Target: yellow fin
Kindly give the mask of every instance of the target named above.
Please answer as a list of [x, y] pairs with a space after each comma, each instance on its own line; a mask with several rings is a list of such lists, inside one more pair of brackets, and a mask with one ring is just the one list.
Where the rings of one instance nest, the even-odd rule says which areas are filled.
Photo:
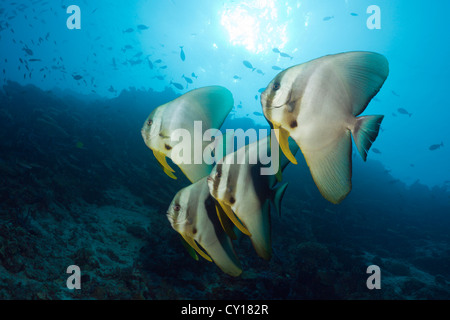
[[177, 180], [177, 177], [171, 172], [167, 169], [165, 168], [163, 168], [163, 171], [171, 178], [175, 180]]
[[158, 151], [154, 150], [153, 149], [153, 153], [155, 157], [159, 163], [163, 168], [164, 172], [170, 177], [173, 179], [176, 179], [176, 176], [172, 173], [175, 172], [169, 165], [166, 160], [166, 156], [162, 153]]
[[221, 206], [216, 204], [216, 209], [217, 215], [219, 219], [220, 223], [222, 227], [226, 233], [232, 240], [236, 240], [237, 239], [236, 235], [233, 230], [232, 227], [233, 226], [228, 219], [225, 212], [224, 212], [222, 207]]
[[296, 161], [295, 157], [290, 150], [289, 146], [289, 142], [288, 140], [290, 135], [288, 131], [281, 127], [281, 125], [277, 123], [273, 122], [272, 121], [274, 129], [276, 138], [279, 144], [281, 149], [284, 154], [293, 164], [297, 164], [297, 159]]
[[181, 234], [184, 240], [199, 254], [205, 259], [211, 262], [212, 262], [212, 259], [205, 253], [199, 248], [194, 239], [191, 238], [183, 234]]
[[223, 210], [231, 221], [235, 224], [238, 229], [245, 234], [251, 237], [251, 233], [249, 232], [245, 226], [243, 226], [234, 213], [229, 205], [227, 205], [221, 201], [218, 200], [219, 203]]

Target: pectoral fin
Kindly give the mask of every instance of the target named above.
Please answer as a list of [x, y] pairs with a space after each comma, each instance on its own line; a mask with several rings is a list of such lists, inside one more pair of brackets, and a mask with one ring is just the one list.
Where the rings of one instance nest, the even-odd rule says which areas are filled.
[[159, 152], [160, 151], [153, 150], [153, 153], [155, 157], [159, 163], [163, 168], [163, 170], [169, 177], [173, 179], [177, 179], [173, 172], [175, 172], [169, 165], [167, 162], [166, 157], [163, 153]]
[[248, 230], [238, 219], [232, 210], [230, 206], [218, 200], [219, 203], [221, 207], [228, 217], [236, 226], [240, 231], [247, 235], [251, 237], [251, 233]]
[[190, 238], [190, 237], [183, 234], [181, 234], [184, 240], [199, 254], [205, 259], [211, 262], [212, 262], [212, 259], [205, 253], [200, 249], [194, 239]]
[[289, 147], [289, 137], [290, 135], [288, 131], [281, 127], [281, 125], [275, 122], [272, 122], [274, 129], [276, 138], [279, 144], [281, 149], [284, 154], [293, 164], [297, 164], [297, 161], [291, 151]]

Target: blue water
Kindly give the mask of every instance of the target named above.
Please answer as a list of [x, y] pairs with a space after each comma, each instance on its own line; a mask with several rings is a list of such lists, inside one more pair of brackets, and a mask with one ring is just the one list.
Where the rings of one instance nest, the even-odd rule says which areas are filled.
[[[448, 3], [427, 4], [424, 14], [418, 14], [416, 9], [424, 6], [421, 2], [401, 1], [393, 3], [386, 1], [377, 2], [381, 12], [381, 29], [368, 30], [366, 23], [371, 14], [366, 13], [371, 1], [286, 1], [282, 3], [271, 1], [250, 2], [229, 1], [224, 3], [207, 1], [149, 1], [117, 2], [111, 6], [108, 1], [82, 2], [61, 1], [56, 4], [41, 2], [32, 3], [16, 1], [16, 5], [3, 6], [1, 39], [2, 57], [8, 59], [8, 63], [1, 61], [5, 79], [34, 84], [44, 89], [65, 88], [88, 95], [94, 90], [97, 95], [110, 97], [116, 94], [108, 91], [111, 85], [118, 92], [128, 87], [162, 89], [172, 81], [182, 84], [185, 88], [175, 92], [182, 93], [194, 88], [213, 84], [222, 85], [231, 90], [237, 103], [241, 102], [245, 108], [237, 109], [237, 115], [254, 117], [253, 111], [261, 111], [259, 102], [253, 98], [279, 72], [272, 69], [273, 64], [284, 68], [328, 54], [356, 50], [376, 51], [386, 56], [390, 64], [390, 75], [377, 97], [366, 110], [366, 114], [378, 113], [385, 114], [382, 132], [374, 145], [382, 154], [371, 154], [372, 158], [381, 161], [395, 176], [410, 185], [418, 179], [429, 186], [442, 185], [450, 179], [448, 165], [450, 158], [448, 147], [431, 152], [428, 147], [445, 141], [448, 135], [446, 120], [447, 108], [445, 71], [449, 70], [448, 54], [450, 50], [441, 36], [446, 28], [445, 18], [441, 13], [450, 7]], [[43, 61], [28, 64], [34, 71], [31, 79], [23, 77], [24, 72], [17, 70], [20, 63], [18, 57], [26, 57], [23, 48], [26, 44], [33, 49], [34, 57]], [[81, 30], [69, 30], [65, 23], [69, 17], [64, 8], [73, 4], [79, 5], [81, 10]], [[252, 72], [241, 63], [245, 59], [263, 71], [264, 75]], [[293, 56], [292, 60], [280, 57], [271, 50], [276, 47]], [[188, 88], [182, 75], [192, 78], [192, 71], [199, 77]], [[88, 84], [72, 79], [73, 73], [82, 75]], [[400, 107], [413, 114], [411, 118], [396, 112]], [[184, 46], [186, 61], [180, 60], [180, 46]], [[247, 30], [246, 35], [240, 37], [235, 28]], [[256, 23], [248, 25], [242, 18], [255, 19]], [[143, 60], [140, 64], [130, 66], [129, 60]], [[149, 29], [138, 31], [138, 24], [146, 25]], [[53, 70], [50, 66], [64, 66], [64, 70]], [[152, 60], [155, 68], [150, 69], [146, 59]], [[21, 11], [17, 10], [21, 2], [27, 6]], [[49, 32], [48, 40], [39, 43], [39, 37], [44, 39]], [[229, 39], [233, 36], [238, 37], [235, 44]], [[262, 117], [255, 117], [256, 121], [265, 122]], [[134, 28], [133, 32], [123, 33], [129, 28]], [[159, 75], [165, 78], [161, 81], [154, 77]], [[122, 50], [127, 44], [134, 48]], [[141, 51], [142, 57], [132, 57]], [[51, 70], [38, 71], [45, 66]], [[243, 79], [235, 81], [235, 74]], [[324, 17], [334, 17], [325, 22]], [[158, 59], [162, 60], [161, 64], [154, 63]], [[163, 64], [168, 69], [159, 69]]]
[[[408, 255], [394, 254], [397, 264], [409, 263], [437, 278], [429, 295], [419, 292], [414, 283], [402, 291], [394, 289], [376, 298], [448, 298], [449, 269], [450, 145], [448, 123], [450, 112], [447, 92], [450, 48], [446, 37], [450, 2], [364, 0], [276, 1], [271, 0], [235, 1], [179, 0], [155, 1], [2, 1], [0, 8], [0, 84], [3, 88], [0, 109], [2, 149], [0, 156], [4, 181], [2, 212], [3, 222], [8, 221], [10, 213], [40, 203], [31, 217], [36, 225], [54, 201], [70, 206], [70, 199], [78, 197], [91, 204], [104, 205], [108, 202], [96, 201], [109, 186], [125, 186], [143, 200], [142, 204], [163, 213], [174, 194], [186, 181], [173, 182], [161, 174], [155, 160], [140, 138], [140, 128], [151, 109], [193, 89], [211, 85], [222, 85], [232, 92], [236, 104], [230, 116], [235, 127], [268, 126], [261, 113], [260, 92], [280, 71], [271, 67], [287, 68], [325, 55], [349, 51], [373, 51], [384, 55], [389, 61], [390, 74], [381, 89], [363, 114], [385, 114], [380, 132], [368, 155], [367, 164], [358, 157], [353, 159], [353, 190], [342, 205], [332, 206], [319, 196], [303, 163], [288, 169], [291, 185], [284, 202], [288, 218], [297, 219], [293, 212], [302, 206], [304, 216], [298, 221], [312, 225], [294, 243], [307, 243], [288, 249], [299, 255], [311, 250], [322, 252], [332, 251], [330, 243], [341, 250], [353, 242], [346, 232], [355, 232], [355, 241], [361, 244], [351, 256], [378, 256], [378, 263], [392, 257], [388, 248], [403, 243]], [[290, 291], [292, 296], [280, 294], [281, 289], [267, 285], [258, 288], [262, 296], [218, 295], [227, 298], [371, 298], [359, 288], [354, 296], [344, 280], [330, 293], [328, 280], [315, 275]], [[198, 292], [192, 296], [166, 284], [164, 294], [143, 294], [144, 298], [214, 298], [214, 294], [202, 296], [191, 274], [168, 272], [169, 276], [187, 278], [185, 286], [194, 286]], [[161, 217], [161, 236], [154, 246], [180, 246], [176, 240], [164, 241], [175, 234], [166, 220]], [[72, 14], [65, 11], [69, 5], [77, 5], [81, 11], [80, 29], [69, 29], [66, 22]], [[66, 133], [47, 127], [43, 129], [33, 119], [47, 113]], [[380, 11], [380, 29], [369, 29], [367, 22], [373, 14], [366, 9], [376, 4]], [[16, 279], [22, 268], [0, 266], [2, 278]], [[163, 277], [164, 272], [141, 256], [143, 269]], [[20, 298], [11, 286], [0, 286], [1, 298]], [[132, 298], [134, 297], [91, 293], [74, 298]], [[21, 214], [11, 220], [28, 231], [30, 218]], [[290, 270], [303, 261], [284, 253], [286, 268]], [[38, 200], [23, 199], [26, 188], [40, 190]], [[285, 285], [290, 285], [263, 270], [253, 271], [269, 282], [275, 278]], [[166, 186], [160, 203], [147, 193], [159, 191], [159, 184]], [[52, 175], [61, 175], [59, 190], [50, 188], [55, 183], [45, 178]], [[404, 272], [398, 267], [398, 275], [419, 281], [415, 271]], [[319, 268], [330, 269], [330, 261], [317, 259], [312, 264]], [[6, 222], [1, 233], [4, 246], [16, 235], [6, 233]], [[426, 242], [431, 261], [418, 261]], [[90, 155], [75, 155], [76, 161], [66, 157], [84, 147]], [[285, 230], [280, 221], [274, 224], [274, 238]], [[67, 294], [45, 293], [40, 298], [67, 298]], [[152, 177], [151, 187], [144, 176], [137, 177], [144, 168]], [[21, 163], [21, 169], [6, 170], [4, 164]], [[145, 249], [164, 255], [166, 251], [160, 248], [150, 250], [151, 245], [145, 241]], [[35, 298], [35, 289], [31, 284], [24, 298]], [[283, 238], [277, 248], [288, 248], [290, 240]], [[213, 266], [208, 269], [202, 265], [198, 272], [213, 271], [222, 276]], [[70, 174], [65, 162], [70, 162], [77, 168]], [[22, 173], [26, 170], [49, 169], [44, 172]], [[107, 167], [123, 164], [122, 172]], [[322, 212], [317, 219], [308, 217], [313, 212]], [[301, 199], [293, 190], [306, 190]], [[249, 61], [256, 70], [244, 66], [243, 61]], [[103, 168], [93, 165], [94, 161], [103, 161]], [[70, 181], [72, 187], [64, 188], [63, 180]], [[136, 183], [147, 184], [146, 190], [138, 187]], [[295, 237], [296, 231], [288, 230], [289, 237]], [[275, 48], [291, 57], [282, 57]], [[245, 285], [241, 282], [234, 285], [239, 288]]]

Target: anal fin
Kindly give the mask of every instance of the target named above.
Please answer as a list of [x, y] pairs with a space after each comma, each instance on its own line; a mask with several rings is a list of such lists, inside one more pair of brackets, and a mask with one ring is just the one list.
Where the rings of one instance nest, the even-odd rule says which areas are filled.
[[351, 135], [349, 130], [346, 130], [341, 137], [337, 137], [332, 143], [320, 149], [312, 151], [302, 149], [306, 161], [309, 167], [312, 176], [316, 185], [324, 198], [335, 204], [340, 203], [347, 195], [351, 189]]

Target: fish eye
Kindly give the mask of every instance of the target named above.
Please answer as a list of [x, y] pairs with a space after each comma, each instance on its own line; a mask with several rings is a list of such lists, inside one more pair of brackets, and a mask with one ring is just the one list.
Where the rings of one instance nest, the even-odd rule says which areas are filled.
[[152, 119], [149, 119], [147, 123], [149, 127], [150, 126], [154, 123], [153, 122]]
[[176, 212], [180, 211], [181, 207], [179, 204], [177, 204], [173, 207], [174, 211], [178, 211]]
[[272, 88], [274, 91], [278, 91], [276, 90], [280, 89], [280, 83], [277, 82], [273, 84]]

